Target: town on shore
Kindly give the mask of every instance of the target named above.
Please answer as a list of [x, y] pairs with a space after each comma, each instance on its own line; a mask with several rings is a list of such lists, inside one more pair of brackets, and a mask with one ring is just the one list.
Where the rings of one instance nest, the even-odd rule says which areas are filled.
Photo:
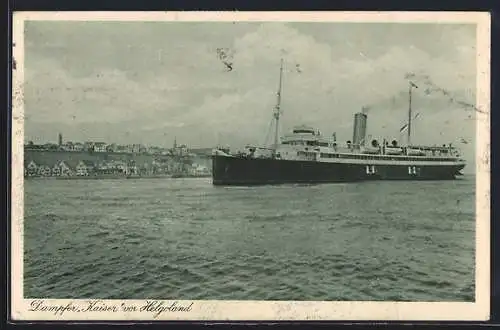
[[168, 177], [211, 177], [210, 149], [189, 149], [185, 144], [178, 145], [175, 139], [172, 148], [153, 147], [147, 147], [140, 144], [118, 145], [114, 143], [96, 142], [64, 142], [60, 133], [58, 143], [35, 144], [31, 141], [24, 144], [24, 178], [92, 179], [107, 178], [135, 178]]

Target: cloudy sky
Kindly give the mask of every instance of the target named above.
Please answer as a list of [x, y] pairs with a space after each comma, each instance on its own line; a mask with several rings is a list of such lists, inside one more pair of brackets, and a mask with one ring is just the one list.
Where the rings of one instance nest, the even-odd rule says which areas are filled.
[[[364, 106], [369, 108], [368, 135], [404, 139], [398, 130], [406, 123], [408, 104], [408, 73], [414, 73], [412, 80], [420, 86], [413, 93], [413, 112], [418, 114], [412, 129], [414, 142], [435, 144], [456, 143], [462, 138], [471, 142], [461, 146], [469, 159], [474, 159], [475, 111], [462, 103], [475, 104], [476, 50], [475, 25], [378, 23], [289, 23], [95, 22], [54, 22], [30, 21], [25, 27], [25, 138], [37, 142], [56, 141], [60, 131], [66, 140], [98, 140], [120, 143], [142, 143], [150, 145], [171, 146], [174, 138], [193, 147], [211, 147], [220, 143], [238, 147], [248, 143], [265, 143], [275, 101], [281, 56], [286, 60], [282, 104], [283, 113], [281, 132], [285, 133], [295, 125], [304, 123], [318, 128], [325, 134], [336, 132], [339, 140], [352, 139], [352, 116]], [[231, 58], [233, 70], [229, 71], [219, 57], [216, 49], [224, 49]]]

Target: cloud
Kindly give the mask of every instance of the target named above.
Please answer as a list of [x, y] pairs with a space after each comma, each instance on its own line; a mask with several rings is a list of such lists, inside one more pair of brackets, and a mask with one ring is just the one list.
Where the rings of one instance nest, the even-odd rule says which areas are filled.
[[[413, 72], [426, 73], [457, 95], [474, 85], [474, 63], [471, 58], [468, 48], [464, 55], [460, 53], [452, 61], [448, 58], [434, 58], [416, 47], [390, 46], [381, 56], [369, 58], [365, 55], [354, 57], [337, 57], [334, 50], [338, 45], [328, 45], [318, 42], [312, 37], [302, 35], [294, 28], [279, 24], [263, 25], [235, 42], [235, 64], [247, 79], [245, 87], [249, 90], [260, 88], [263, 96], [251, 105], [268, 110], [269, 101], [272, 97], [270, 91], [276, 90], [279, 58], [283, 56], [287, 64], [283, 97], [284, 119], [288, 128], [296, 123], [305, 122], [318, 126], [324, 131], [330, 132], [338, 127], [349, 127], [353, 114], [366, 105], [372, 105], [371, 118], [372, 127], [384, 127], [396, 133], [406, 115], [408, 85], [404, 78], [406, 73]], [[415, 108], [420, 108], [418, 101], [428, 107], [422, 116], [438, 120], [437, 113], [451, 107], [435, 95], [428, 96], [414, 95]], [[234, 118], [233, 124], [235, 135], [243, 125], [251, 125], [244, 116]], [[240, 105], [242, 109], [241, 114], [247, 114], [246, 105]], [[396, 99], [393, 107], [388, 106], [391, 99]], [[251, 75], [258, 67], [259, 75]], [[301, 73], [294, 69], [300, 64]], [[397, 106], [399, 114], [393, 113]], [[225, 113], [220, 108], [217, 113]], [[345, 129], [344, 134], [351, 133]]]
[[[260, 143], [265, 140], [276, 99], [280, 58], [285, 60], [282, 106], [283, 112], [281, 133], [286, 133], [292, 126], [304, 123], [317, 127], [327, 135], [336, 131], [339, 138], [350, 139], [352, 134], [352, 117], [364, 106], [370, 106], [368, 129], [372, 135], [399, 136], [399, 129], [406, 121], [408, 105], [408, 84], [405, 77], [410, 71], [418, 75], [417, 85], [424, 83], [423, 77], [428, 76], [435, 84], [447, 89], [457, 100], [475, 103], [475, 41], [473, 28], [446, 25], [388, 27], [382, 24], [362, 27], [355, 24], [305, 24], [257, 23], [240, 26], [234, 31], [227, 26], [206, 24], [162, 25], [107, 25], [101, 29], [97, 25], [67, 26], [73, 32], [65, 34], [62, 27], [31, 35], [27, 64], [26, 107], [31, 122], [29, 135], [46, 134], [43, 125], [83, 128], [87, 135], [106, 133], [111, 139], [126, 143], [138, 138], [149, 144], [162, 144], [175, 136], [184, 143], [211, 146], [224, 141], [239, 146], [249, 143]], [[471, 114], [437, 93], [427, 95], [420, 87], [413, 95], [414, 112], [422, 113], [415, 122], [415, 139], [428, 143], [459, 139], [459, 135], [472, 140], [474, 136], [474, 122], [468, 119]], [[233, 71], [229, 72], [216, 55], [219, 47], [230, 48], [233, 53]], [[80, 46], [90, 44], [98, 33], [107, 42], [99, 42], [95, 49]], [[68, 131], [77, 138], [80, 133]]]
[[[70, 123], [74, 121], [81, 122], [89, 122], [100, 121], [113, 123], [141, 118], [145, 115], [150, 115], [165, 107], [179, 107], [183, 105], [180, 99], [172, 97], [171, 93], [175, 86], [171, 86], [171, 90], [160, 89], [157, 85], [141, 84], [129, 78], [124, 72], [114, 69], [95, 70], [91, 75], [84, 77], [74, 77], [60, 67], [56, 61], [44, 59], [38, 69], [31, 68], [27, 70], [25, 89], [25, 97], [30, 120], [40, 122], [51, 122]], [[163, 95], [169, 95], [168, 100]]]

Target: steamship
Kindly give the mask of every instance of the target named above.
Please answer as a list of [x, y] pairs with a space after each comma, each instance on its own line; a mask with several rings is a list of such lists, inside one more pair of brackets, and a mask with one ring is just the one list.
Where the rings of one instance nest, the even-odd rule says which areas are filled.
[[411, 103], [412, 89], [419, 87], [414, 83], [409, 81], [409, 100], [408, 121], [403, 128], [407, 130], [407, 144], [401, 145], [395, 140], [389, 141], [385, 139], [366, 141], [367, 115], [365, 111], [359, 112], [354, 115], [353, 139], [344, 143], [337, 142], [336, 133], [326, 137], [314, 128], [304, 125], [293, 127], [292, 132], [279, 139], [278, 130], [281, 113], [281, 95], [283, 72], [283, 59], [280, 68], [280, 75], [276, 106], [273, 113], [274, 129], [274, 144], [270, 147], [246, 146], [243, 152], [232, 153], [228, 147], [217, 147], [212, 152], [212, 179], [214, 185], [260, 185], [265, 184], [353, 182], [371, 180], [451, 180], [462, 174], [461, 171], [466, 165], [459, 152], [452, 144], [437, 146], [415, 145], [411, 143], [412, 108]]

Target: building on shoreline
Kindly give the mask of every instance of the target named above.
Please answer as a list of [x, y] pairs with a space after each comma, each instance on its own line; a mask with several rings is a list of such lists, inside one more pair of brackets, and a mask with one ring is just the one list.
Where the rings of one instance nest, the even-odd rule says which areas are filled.
[[56, 177], [121, 176], [153, 176], [157, 175], [190, 176], [207, 176], [211, 174], [211, 168], [210, 155], [203, 149], [197, 153], [190, 150], [186, 144], [178, 144], [175, 138], [171, 148], [154, 147], [154, 146], [147, 147], [141, 144], [121, 145], [96, 141], [77, 142], [73, 141], [64, 141], [61, 132], [58, 136], [58, 144], [47, 143], [43, 144], [34, 144], [31, 140], [24, 145], [25, 162], [24, 167], [25, 177], [45, 177], [52, 176]]
[[[166, 175], [189, 176], [207, 176], [211, 174], [209, 165], [197, 162], [188, 156], [181, 158], [170, 156], [162, 156], [145, 158], [144, 156], [131, 157], [127, 157], [111, 159], [104, 154], [90, 159], [84, 157], [85, 153], [79, 157], [69, 157], [68, 159], [56, 158], [50, 158], [43, 152], [33, 152], [25, 155], [24, 168], [24, 177], [80, 177], [97, 176], [101, 177], [110, 176], [151, 176]], [[55, 156], [59, 157], [65, 152], [58, 152]], [[67, 152], [67, 154], [74, 156], [74, 153]]]

